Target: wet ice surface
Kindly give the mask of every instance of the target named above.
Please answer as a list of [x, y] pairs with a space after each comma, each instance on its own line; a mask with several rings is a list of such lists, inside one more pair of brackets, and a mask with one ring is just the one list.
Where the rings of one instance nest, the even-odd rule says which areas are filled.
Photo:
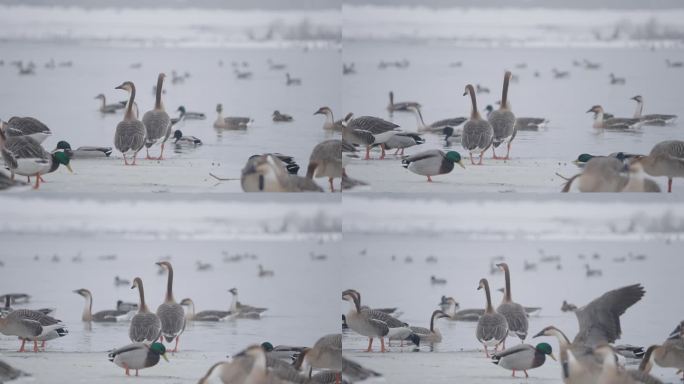
[[[358, 233], [344, 234], [343, 268], [351, 272], [345, 274], [343, 287], [358, 289], [362, 296], [362, 304], [378, 307], [398, 307], [403, 314], [399, 317], [411, 325], [428, 327], [430, 314], [436, 309], [442, 295], [453, 296], [462, 308], [484, 308], [484, 293], [476, 290], [480, 278], [487, 277], [492, 285], [494, 306], [498, 305], [502, 296], [496, 290], [504, 285], [503, 274], [490, 275], [490, 259], [503, 255], [511, 268], [513, 299], [523, 305], [542, 307], [541, 314], [530, 318], [530, 336], [549, 325], [555, 325], [573, 338], [577, 331], [577, 322], [573, 314], [559, 311], [564, 299], [579, 306], [586, 304], [606, 291], [634, 283], [642, 283], [646, 290], [646, 296], [621, 316], [623, 336], [618, 342], [644, 346], [662, 342], [681, 319], [679, 308], [670, 301], [671, 293], [683, 288], [678, 276], [684, 268], [684, 262], [679, 256], [680, 242], [587, 240], [556, 241], [493, 240], [485, 241], [469, 240], [467, 236], [451, 235], [370, 235]], [[423, 382], [450, 383], [457, 377], [467, 377], [467, 382], [478, 383], [512, 382], [509, 371], [493, 366], [486, 357], [475, 337], [475, 323], [438, 320], [437, 325], [443, 336], [443, 342], [434, 346], [422, 346], [419, 352], [413, 352], [412, 348], [393, 346], [388, 354], [362, 352], [368, 345], [367, 339], [354, 333], [345, 333], [344, 346], [346, 355], [386, 375], [388, 382], [399, 383]], [[542, 367], [531, 371], [529, 382], [560, 383], [560, 366], [552, 360]], [[674, 370], [657, 369], [653, 371], [666, 382], [677, 382]], [[587, 278], [584, 269], [586, 263], [603, 272], [603, 277]], [[546, 255], [559, 255], [561, 263], [540, 263], [540, 249]], [[549, 342], [557, 353], [557, 342], [551, 338], [527, 339], [528, 343]], [[430, 275], [447, 279], [447, 285], [430, 285]], [[627, 255], [631, 253], [647, 255], [646, 261], [631, 261]], [[524, 271], [524, 261], [538, 264], [536, 271]], [[438, 263], [428, 264], [424, 259], [430, 255], [437, 257]], [[340, 307], [345, 314], [350, 307], [343, 301]], [[377, 352], [379, 345], [377, 339], [373, 344]], [[412, 264], [405, 261], [407, 256], [412, 257]], [[628, 259], [624, 262], [614, 261], [623, 257]], [[509, 344], [518, 342], [509, 338]]]
[[[592, 115], [585, 113], [594, 104], [601, 104], [605, 110], [621, 117], [632, 117], [636, 105], [630, 98], [638, 94], [645, 98], [644, 113], [658, 113], [684, 115], [684, 108], [675, 96], [684, 83], [681, 70], [666, 68], [664, 59], [683, 58], [684, 52], [680, 49], [665, 49], [652, 51], [645, 48], [533, 48], [520, 47], [472, 48], [434, 42], [420, 44], [381, 42], [349, 42], [344, 45], [344, 62], [356, 64], [357, 74], [343, 77], [343, 112], [353, 111], [356, 116], [369, 115], [390, 119], [386, 110], [389, 90], [395, 91], [395, 101], [417, 101], [423, 105], [423, 116], [427, 124], [447, 117], [470, 116], [470, 100], [462, 95], [466, 83], [480, 84], [489, 88], [492, 93], [476, 95], [480, 111], [501, 98], [501, 86], [504, 70], [511, 70], [520, 80], [510, 85], [509, 98], [513, 112], [520, 117], [544, 117], [550, 120], [549, 127], [538, 132], [519, 132], [513, 143], [510, 161], [491, 160], [491, 150], [487, 152], [483, 166], [471, 166], [469, 160], [464, 162], [467, 169], [455, 168], [450, 174], [434, 177], [435, 183], [427, 184], [425, 178], [402, 168], [398, 157], [390, 156], [384, 161], [353, 160], [347, 169], [353, 177], [368, 181], [372, 186], [358, 191], [425, 192], [511, 192], [558, 192], [564, 181], [554, 173], [573, 176], [579, 170], [571, 163], [580, 153], [605, 154], [621, 151], [647, 154], [657, 142], [682, 138], [681, 117], [675, 125], [660, 127], [645, 126], [630, 132], [598, 131], [592, 128]], [[405, 131], [416, 131], [416, 117], [408, 113], [395, 113], [392, 120]], [[405, 150], [407, 154], [444, 146], [443, 136], [425, 135], [427, 143]], [[405, 59], [410, 60], [410, 66], [402, 70], [394, 68], [378, 69], [379, 62]], [[585, 59], [602, 64], [597, 71], [572, 66], [572, 61]], [[553, 68], [571, 71], [568, 79], [553, 79], [551, 72]], [[609, 85], [610, 72], [627, 79], [626, 85]], [[466, 157], [466, 153], [458, 143], [451, 148]], [[450, 68], [449, 63], [462, 61], [462, 68]], [[680, 180], [675, 180], [674, 191], [682, 190]], [[657, 178], [662, 189], [666, 187], [666, 178]], [[527, 63], [527, 69], [516, 69], [518, 63]], [[541, 77], [532, 76], [538, 70]], [[379, 151], [371, 155], [377, 159]]]
[[[92, 98], [99, 93], [105, 93], [108, 103], [127, 100], [127, 93], [113, 89], [127, 79], [133, 81], [138, 89], [136, 98], [141, 115], [154, 106], [153, 87], [159, 72], [168, 73], [163, 100], [167, 111], [173, 117], [177, 116], [176, 108], [182, 104], [190, 111], [206, 113], [207, 119], [202, 121], [188, 120], [176, 126], [186, 135], [198, 136], [205, 144], [199, 147], [175, 150], [174, 145], [167, 145], [164, 162], [144, 160], [145, 151], [140, 151], [137, 167], [124, 167], [120, 154], [115, 151], [109, 159], [75, 159], [72, 164], [75, 174], [70, 174], [63, 168], [45, 177], [46, 183], [40, 187], [46, 191], [83, 192], [241, 192], [240, 181], [219, 182], [208, 175], [210, 171], [221, 178], [239, 178], [241, 169], [250, 155], [268, 152], [278, 152], [294, 156], [300, 167], [300, 175], [304, 175], [311, 151], [317, 143], [331, 137], [322, 130], [324, 117], [312, 115], [321, 105], [328, 105], [335, 110], [339, 109], [340, 52], [332, 48], [306, 50], [301, 47], [279, 48], [265, 47], [237, 48], [166, 48], [160, 47], [128, 48], [65, 44], [3, 42], [0, 46], [5, 65], [0, 68], [0, 118], [6, 120], [15, 115], [37, 117], [51, 128], [53, 136], [44, 142], [44, 147], [52, 151], [59, 140], [67, 140], [73, 148], [81, 146], [113, 146], [114, 129], [122, 117], [122, 113], [104, 116], [98, 112], [99, 101]], [[250, 116], [255, 122], [245, 131], [216, 131], [213, 127], [216, 103], [223, 103], [225, 116]], [[287, 65], [292, 76], [302, 78], [302, 86], [286, 87], [284, 71], [270, 71], [267, 64], [267, 58]], [[36, 76], [18, 76], [16, 68], [7, 64], [13, 60], [34, 61], [37, 65]], [[240, 69], [254, 72], [252, 80], [238, 80], [233, 73], [231, 61], [247, 62], [250, 66]], [[275, 109], [293, 116], [295, 121], [291, 123], [273, 123], [270, 117]], [[42, 66], [52, 58], [57, 62], [73, 60], [73, 67], [48, 70]], [[191, 75], [183, 83], [171, 84], [171, 70]], [[157, 157], [160, 149], [154, 146], [150, 154]], [[143, 63], [140, 69], [129, 68], [132, 63]], [[225, 63], [219, 68], [219, 59]]]

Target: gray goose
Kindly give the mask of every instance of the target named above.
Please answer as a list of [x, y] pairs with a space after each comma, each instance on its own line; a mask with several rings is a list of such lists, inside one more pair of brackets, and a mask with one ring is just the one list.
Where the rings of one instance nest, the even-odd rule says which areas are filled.
[[131, 81], [127, 81], [115, 88], [129, 92], [129, 99], [127, 103], [124, 118], [117, 126], [114, 138], [114, 144], [116, 149], [122, 153], [125, 165], [129, 165], [126, 155], [133, 156], [132, 166], [136, 164], [137, 153], [142, 149], [145, 144], [145, 137], [146, 133], [145, 126], [137, 117], [133, 110], [136, 92], [135, 86]]
[[595, 347], [614, 342], [621, 337], [620, 317], [629, 308], [640, 300], [645, 292], [641, 284], [635, 284], [610, 291], [582, 307], [574, 311], [579, 323], [579, 331], [572, 343], [563, 332], [554, 326], [548, 326], [533, 337], [552, 336], [558, 338], [560, 350], [560, 358], [562, 366], [562, 376], [564, 384], [596, 383], [601, 373], [601, 361], [592, 353]]
[[263, 349], [258, 345], [254, 345], [249, 347], [245, 350], [233, 356], [232, 362], [222, 362], [214, 364], [200, 380], [199, 384], [221, 383], [226, 384], [240, 383], [259, 384], [267, 384], [282, 383], [282, 381], [270, 375], [267, 369], [267, 358]]
[[442, 337], [441, 333], [439, 329], [435, 328], [435, 320], [441, 318], [449, 318], [450, 316], [444, 312], [440, 310], [435, 310], [431, 315], [430, 320], [430, 324], [429, 328], [411, 326], [410, 328], [420, 339], [421, 343], [438, 343], [442, 341]]
[[374, 317], [376, 311], [361, 308], [360, 296], [353, 290], [345, 290], [342, 294], [342, 300], [350, 302], [351, 306], [350, 310], [345, 317], [349, 328], [360, 334], [369, 338], [369, 344], [366, 352], [372, 352], [372, 346], [373, 338], [380, 338], [381, 344], [381, 352], [386, 352], [384, 341], [384, 337], [389, 335], [389, 327], [387, 323]]
[[614, 117], [606, 118], [602, 106], [598, 105], [593, 105], [586, 113], [594, 113], [594, 120], [593, 127], [599, 129], [622, 130], [634, 129], [638, 128], [642, 125], [642, 121], [640, 119], [628, 118], [620, 118]]
[[664, 176], [668, 176], [668, 192], [672, 192], [672, 183], [674, 177], [684, 177], [684, 141], [678, 140], [669, 140], [658, 143], [654, 146], [648, 156], [637, 156], [636, 161], [641, 163], [646, 173], [655, 177]]
[[337, 372], [337, 382], [341, 382], [341, 372], [343, 368], [342, 355], [342, 335], [339, 333], [324, 336], [317, 340], [312, 348], [304, 348], [293, 365], [297, 370], [301, 369], [303, 362], [306, 361], [310, 367], [308, 377], [312, 379], [312, 369], [325, 369]]
[[38, 341], [42, 341], [42, 346], [44, 349], [46, 340], [51, 340], [55, 338], [66, 336], [68, 332], [65, 326], [58, 320], [39, 311], [24, 309], [11, 311], [5, 318], [0, 318], [0, 333], [10, 336], [17, 336], [22, 342], [19, 352], [25, 352], [25, 341], [34, 341], [34, 346], [33, 351], [38, 353]]
[[392, 115], [394, 111], [408, 112], [410, 107], [416, 107], [420, 108], [422, 106], [418, 103], [413, 101], [397, 102], [394, 101], [394, 96], [393, 91], [389, 91], [389, 103], [387, 107], [388, 112]]
[[162, 161], [165, 143], [168, 139], [171, 133], [171, 120], [165, 109], [161, 98], [162, 94], [163, 81], [165, 77], [165, 73], [159, 73], [156, 89], [156, 96], [154, 109], [146, 112], [143, 116], [142, 121], [146, 130], [145, 146], [147, 151], [147, 159], [152, 159], [149, 155], [149, 148], [161, 141], [161, 152], [157, 159]]
[[469, 152], [471, 164], [475, 165], [473, 158], [473, 153], [480, 155], [479, 165], [482, 165], [483, 156], [485, 151], [491, 146], [494, 135], [493, 129], [490, 123], [482, 118], [477, 108], [477, 104], [475, 91], [472, 85], [468, 84], [465, 89], [463, 96], [470, 95], [472, 107], [470, 118], [465, 124], [463, 128], [463, 133], [461, 139], [461, 143], [465, 150]]
[[516, 118], [512, 111], [508, 102], [508, 89], [511, 76], [511, 71], [505, 71], [501, 103], [499, 109], [493, 111], [488, 115], [488, 120], [492, 127], [494, 135], [492, 143], [493, 157], [495, 159], [499, 159], [495, 152], [495, 148], [504, 143], [507, 143], [507, 155], [501, 159], [509, 159], [511, 143], [515, 137], [517, 132], [515, 129]]
[[[523, 306], [517, 303], [512, 301], [511, 292], [510, 273], [508, 263], [500, 263], [496, 265], [503, 270], [505, 274], [505, 287], [504, 296], [501, 304], [497, 308], [497, 312], [501, 314], [506, 318], [508, 325], [508, 335], [520, 338], [523, 343], [527, 336], [529, 324], [528, 323], [528, 316]], [[504, 338], [503, 347], [505, 350], [505, 340]]]
[[[399, 126], [395, 124], [376, 117], [366, 116], [360, 116], [362, 117], [354, 118], [348, 122], [347, 127], [346, 126], [348, 132], [356, 132], [354, 136], [363, 137], [367, 142], [368, 138], [367, 133], [371, 134], [373, 138], [372, 145], [379, 145], [381, 148], [381, 154], [380, 159], [385, 159], [385, 142], [400, 131], [396, 130]], [[370, 160], [370, 151], [371, 145], [366, 145], [366, 160]], [[343, 131], [343, 139], [353, 144], [356, 144], [355, 139], [350, 138], [346, 138]]]
[[490, 288], [487, 279], [484, 278], [479, 281], [478, 290], [484, 289], [486, 298], [486, 304], [485, 311], [479, 318], [476, 329], [476, 336], [478, 341], [483, 344], [487, 358], [490, 358], [488, 347], [495, 347], [495, 352], [500, 344], [504, 341], [508, 333], [508, 326], [506, 318], [501, 314], [495, 311], [492, 305], [491, 300]]
[[119, 316], [127, 315], [128, 311], [118, 310], [105, 310], [92, 313], [92, 306], [93, 302], [92, 293], [87, 289], [81, 288], [83, 289], [74, 290], [74, 294], [75, 293], [85, 298], [85, 305], [82, 316], [82, 322], [116, 322]]
[[103, 94], [99, 94], [93, 99], [97, 99], [101, 100], [101, 106], [99, 107], [99, 111], [104, 114], [105, 113], [115, 113], [119, 110], [125, 108], [125, 103], [107, 104], [106, 103], [106, 96]]
[[[43, 123], [37, 119], [30, 117], [15, 117], [10, 118], [4, 128], [6, 136], [11, 137], [28, 136], [40, 143], [52, 135], [50, 129]], [[1, 122], [0, 125], [4, 125]]]
[[178, 352], [178, 346], [179, 338], [185, 327], [185, 314], [182, 306], [176, 302], [173, 296], [173, 280], [174, 274], [172, 264], [166, 261], [155, 263], [160, 267], [166, 270], [168, 274], [167, 283], [167, 288], [164, 302], [158, 307], [156, 313], [161, 323], [161, 336], [169, 343], [175, 339], [176, 340], [174, 348], [171, 352]]
[[428, 125], [424, 121], [422, 114], [421, 108], [416, 106], [409, 106], [408, 110], [414, 113], [416, 117], [418, 126], [418, 132], [427, 132], [439, 134], [444, 132], [444, 128], [448, 127], [455, 128], [459, 126], [469, 119], [462, 117], [450, 118], [439, 120]]
[[150, 312], [145, 302], [143, 283], [140, 277], [136, 277], [133, 282], [131, 289], [138, 288], [140, 300], [139, 309], [137, 313], [133, 317], [129, 329], [129, 338], [134, 342], [155, 342], [161, 335], [161, 322], [158, 316], [154, 313]]
[[255, 155], [249, 158], [241, 174], [241, 184], [244, 192], [322, 192], [322, 189], [313, 180], [306, 177], [302, 177], [288, 173], [287, 164], [281, 160], [276, 154], [265, 154], [263, 155]]
[[674, 123], [677, 119], [677, 115], [659, 114], [654, 114], [642, 115], [644, 103], [642, 95], [638, 95], [630, 98], [638, 103], [635, 112], [634, 117], [643, 121], [645, 125], [653, 125], [660, 126]]
[[659, 366], [665, 368], [674, 368], [684, 372], [684, 321], [682, 321], [668, 339], [660, 345], [653, 345], [648, 348], [639, 367], [640, 370], [649, 373], [654, 363]]
[[188, 310], [185, 316], [185, 321], [217, 322], [225, 319], [231, 315], [231, 311], [213, 310], [206, 310], [198, 312], [195, 312], [195, 306], [193, 301], [189, 298], [184, 298], [179, 304], [185, 307], [188, 307]]
[[306, 177], [310, 179], [324, 177], [328, 177], [329, 186], [331, 192], [335, 192], [333, 181], [334, 178], [341, 178], [343, 173], [342, 156], [342, 141], [337, 139], [322, 141], [314, 147], [311, 153]]

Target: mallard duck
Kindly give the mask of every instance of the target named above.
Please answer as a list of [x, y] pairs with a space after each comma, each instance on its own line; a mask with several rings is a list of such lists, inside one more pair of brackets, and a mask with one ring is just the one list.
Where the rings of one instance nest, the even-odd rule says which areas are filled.
[[190, 146], [195, 147], [199, 145], [202, 145], [202, 141], [198, 138], [194, 136], [187, 136], [183, 135], [182, 131], [178, 130], [175, 130], [173, 135], [174, 139], [174, 144], [181, 146]]
[[[30, 117], [15, 117], [10, 118], [4, 128], [6, 136], [9, 137], [28, 136], [40, 143], [52, 135], [50, 129], [43, 123], [37, 119]], [[3, 125], [1, 122], [0, 126]]]
[[9, 168], [11, 173], [11, 179], [14, 180], [14, 173], [21, 175], [27, 176], [30, 183], [30, 177], [35, 175], [36, 181], [33, 189], [38, 189], [40, 185], [41, 175], [56, 171], [61, 163], [71, 172], [70, 159], [66, 152], [62, 150], [58, 150], [52, 153], [47, 152], [39, 143], [39, 142], [28, 136], [24, 136], [6, 137], [0, 128], [0, 151], [5, 162]]
[[76, 158], [85, 158], [108, 157], [112, 154], [112, 147], [85, 146], [78, 147], [76, 150], [72, 149], [69, 143], [63, 140], [58, 142], [55, 150], [64, 150], [71, 159]]
[[403, 158], [402, 162], [402, 166], [412, 172], [419, 175], [427, 176], [427, 181], [432, 182], [431, 176], [450, 173], [454, 168], [454, 164], [458, 164], [465, 169], [462, 163], [460, 154], [455, 151], [449, 151], [446, 153], [440, 150], [435, 149], [425, 151]]
[[521, 344], [507, 349], [492, 356], [492, 363], [501, 367], [512, 371], [512, 376], [515, 377], [516, 371], [523, 371], [526, 378], [529, 377], [527, 371], [541, 366], [544, 364], [547, 355], [556, 361], [556, 359], [552, 352], [552, 347], [547, 343], [540, 343], [535, 346], [527, 344]]
[[133, 343], [114, 350], [108, 354], [109, 360], [118, 366], [124, 368], [126, 376], [130, 376], [129, 370], [136, 369], [136, 376], [138, 376], [139, 370], [155, 366], [159, 363], [161, 357], [168, 362], [166, 355], [166, 349], [162, 343], [154, 342], [149, 345], [142, 343]]

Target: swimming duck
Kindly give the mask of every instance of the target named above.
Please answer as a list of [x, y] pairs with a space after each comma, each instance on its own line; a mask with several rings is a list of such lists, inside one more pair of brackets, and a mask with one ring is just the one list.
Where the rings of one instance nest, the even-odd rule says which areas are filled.
[[540, 343], [535, 346], [527, 344], [520, 344], [497, 353], [492, 356], [492, 360], [493, 364], [512, 371], [512, 376], [515, 377], [516, 371], [523, 371], [527, 379], [529, 377], [527, 370], [533, 369], [543, 365], [547, 355], [555, 361], [556, 359], [552, 352], [552, 347], [547, 343]]
[[177, 108], [177, 113], [178, 111], [180, 115], [179, 117], [186, 120], [202, 120], [206, 119], [206, 115], [204, 113], [187, 111], [185, 107], [182, 105]]
[[427, 176], [427, 181], [432, 182], [431, 176], [450, 173], [454, 168], [455, 163], [465, 169], [462, 163], [460, 154], [455, 151], [449, 151], [445, 153], [440, 150], [435, 149], [425, 151], [412, 155], [403, 158], [402, 162], [402, 166], [410, 171], [419, 175]]
[[202, 141], [198, 138], [194, 136], [187, 136], [183, 135], [182, 131], [178, 130], [175, 130], [173, 135], [174, 139], [174, 144], [181, 146], [190, 146], [195, 147], [199, 145], [202, 145]]
[[275, 122], [289, 122], [293, 121], [293, 117], [291, 115], [285, 114], [280, 113], [278, 110], [275, 110], [272, 115], [272, 120]]
[[124, 368], [126, 376], [130, 376], [129, 370], [136, 369], [136, 377], [141, 369], [152, 367], [158, 364], [161, 358], [168, 362], [166, 355], [166, 349], [162, 343], [154, 342], [149, 345], [142, 343], [133, 343], [114, 350], [108, 354], [109, 360], [118, 366]]
[[593, 126], [594, 128], [605, 129], [620, 130], [635, 129], [641, 127], [642, 123], [641, 119], [627, 118], [618, 118], [614, 117], [608, 118], [605, 117], [603, 108], [599, 105], [594, 105], [586, 113], [594, 113], [594, 121]]
[[93, 99], [97, 99], [101, 100], [101, 105], [98, 110], [102, 113], [115, 113], [119, 110], [125, 108], [125, 103], [106, 104], [106, 98], [104, 94], [99, 94]]
[[206, 310], [198, 312], [195, 312], [195, 306], [193, 301], [189, 298], [185, 298], [180, 302], [180, 306], [189, 307], [185, 316], [186, 321], [200, 321], [215, 322], [223, 320], [227, 318], [233, 314], [229, 311], [213, 310]]

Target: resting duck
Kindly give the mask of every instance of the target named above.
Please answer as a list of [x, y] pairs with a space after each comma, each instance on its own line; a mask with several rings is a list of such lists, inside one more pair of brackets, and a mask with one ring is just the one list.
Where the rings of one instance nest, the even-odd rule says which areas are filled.
[[130, 376], [129, 370], [136, 369], [136, 376], [138, 376], [138, 370], [156, 366], [162, 357], [168, 362], [166, 355], [166, 350], [163, 344], [154, 341], [152, 344], [148, 345], [144, 343], [133, 343], [120, 348], [116, 349], [109, 353], [109, 360], [118, 366], [124, 368], [126, 376]]

